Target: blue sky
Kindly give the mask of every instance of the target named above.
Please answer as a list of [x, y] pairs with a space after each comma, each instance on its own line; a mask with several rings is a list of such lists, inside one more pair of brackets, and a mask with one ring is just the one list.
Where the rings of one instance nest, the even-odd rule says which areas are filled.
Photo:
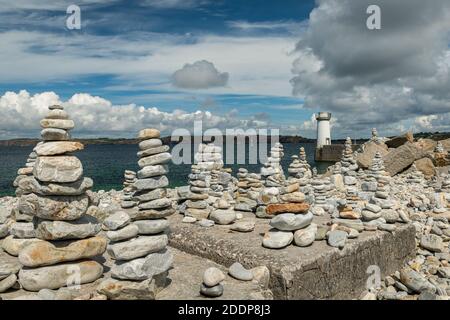
[[[38, 61], [44, 55], [52, 65], [46, 70], [32, 65], [29, 76], [27, 69], [21, 70], [22, 59], [11, 57], [11, 63], [20, 74], [16, 73], [11, 77], [5, 76], [0, 79], [0, 92], [26, 90], [31, 95], [49, 91], [55, 92], [62, 100], [70, 99], [75, 93], [86, 93], [104, 98], [115, 104], [133, 104], [155, 107], [165, 112], [180, 108], [189, 112], [208, 110], [217, 114], [235, 112], [236, 116], [243, 119], [254, 116], [268, 119], [275, 126], [309, 120], [312, 110], [301, 110], [302, 99], [291, 95], [291, 63], [294, 58], [289, 56], [314, 6], [314, 1], [283, 1], [282, 5], [277, 2], [257, 0], [237, 1], [178, 0], [106, 1], [81, 2], [81, 30], [69, 30], [64, 26], [68, 15], [64, 12], [71, 1], [43, 1], [41, 6], [20, 0], [17, 4], [5, 4], [0, 13], [0, 32], [14, 36], [9, 46], [23, 54], [28, 63], [36, 57]], [[172, 74], [184, 66], [201, 60], [211, 62], [218, 71], [229, 73], [229, 79], [225, 86], [211, 88], [190, 89], [175, 87], [171, 81]], [[168, 57], [162, 68], [151, 66], [161, 62], [162, 58], [151, 61], [160, 44], [170, 50], [178, 50], [183, 57]], [[260, 50], [274, 41], [278, 42], [273, 52]], [[238, 72], [248, 60], [253, 65], [244, 72]], [[232, 55], [233, 49], [242, 50], [242, 62], [238, 54]], [[105, 66], [95, 67], [95, 61], [103, 61]], [[139, 70], [139, 59], [148, 70]], [[89, 67], [83, 67], [83, 60], [88, 60]], [[231, 51], [229, 57], [223, 49]], [[127, 71], [127, 64], [134, 70]]]

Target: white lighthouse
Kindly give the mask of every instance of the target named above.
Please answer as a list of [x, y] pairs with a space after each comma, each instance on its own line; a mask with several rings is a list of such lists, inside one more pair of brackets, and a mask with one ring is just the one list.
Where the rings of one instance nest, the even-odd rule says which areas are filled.
[[330, 145], [331, 143], [330, 121], [331, 117], [331, 113], [327, 112], [320, 112], [316, 114], [317, 126], [317, 146], [316, 146], [318, 149], [325, 145]]

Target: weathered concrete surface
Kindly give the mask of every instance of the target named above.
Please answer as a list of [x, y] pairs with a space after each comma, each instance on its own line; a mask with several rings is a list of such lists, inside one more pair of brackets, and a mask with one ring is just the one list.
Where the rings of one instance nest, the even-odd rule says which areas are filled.
[[[323, 241], [316, 241], [312, 246], [302, 248], [292, 245], [282, 250], [273, 250], [264, 248], [261, 244], [263, 235], [269, 229], [268, 220], [257, 219], [254, 231], [249, 233], [240, 233], [231, 231], [229, 226], [215, 226], [211, 228], [206, 228], [181, 222], [182, 216], [176, 215], [169, 218], [172, 231], [169, 242], [171, 246], [192, 254], [207, 258], [228, 267], [237, 260], [247, 268], [264, 265], [268, 267], [271, 273], [270, 287], [275, 299], [350, 299], [357, 298], [365, 289], [366, 282], [369, 275], [365, 273], [370, 265], [378, 265], [383, 276], [388, 275], [399, 269], [415, 255], [415, 231], [413, 225], [397, 225], [398, 229], [393, 234], [381, 231], [369, 232], [363, 232], [358, 239], [350, 239], [343, 250], [330, 247]], [[326, 217], [315, 217], [313, 222], [324, 225]]]

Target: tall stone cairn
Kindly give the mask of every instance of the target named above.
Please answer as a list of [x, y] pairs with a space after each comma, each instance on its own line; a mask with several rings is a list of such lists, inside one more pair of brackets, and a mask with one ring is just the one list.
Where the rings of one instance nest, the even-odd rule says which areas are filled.
[[137, 199], [133, 198], [133, 197], [135, 190], [133, 186], [137, 179], [137, 173], [131, 170], [125, 170], [124, 174], [123, 191], [121, 206], [123, 209], [127, 209], [135, 207], [138, 203]]
[[151, 291], [144, 299], [154, 299], [156, 295], [167, 283], [168, 270], [172, 266], [173, 258], [171, 252], [167, 249], [169, 222], [166, 218], [175, 212], [175, 207], [172, 199], [167, 198], [166, 188], [169, 182], [166, 176], [168, 172], [168, 163], [171, 159], [168, 146], [162, 144], [159, 131], [155, 129], [142, 129], [138, 135], [139, 142], [138, 164], [141, 169], [137, 172], [137, 178], [133, 186], [135, 190], [134, 198], [138, 199], [138, 207], [127, 211], [118, 211], [104, 220], [103, 227], [107, 230], [107, 236], [110, 241], [107, 250], [115, 262], [111, 270], [111, 279], [99, 286], [98, 291], [114, 300], [114, 295], [108, 288], [114, 286], [137, 291], [135, 281], [142, 281], [141, 287]]
[[41, 120], [41, 135], [43, 142], [38, 144], [35, 149], [37, 156], [33, 171], [33, 176], [26, 177], [20, 180], [19, 185], [24, 194], [19, 201], [19, 209], [22, 213], [34, 216], [34, 235], [38, 240], [22, 248], [19, 252], [19, 261], [24, 267], [19, 273], [19, 281], [24, 289], [31, 291], [38, 291], [42, 289], [56, 289], [66, 286], [77, 285], [92, 282], [101, 277], [103, 273], [103, 266], [92, 258], [102, 255], [106, 248], [106, 238], [96, 236], [101, 228], [96, 219], [86, 214], [90, 204], [90, 198], [85, 194], [93, 185], [92, 179], [83, 177], [83, 167], [80, 161], [73, 153], [85, 147], [79, 142], [70, 141], [69, 130], [74, 129], [74, 123], [63, 108], [57, 105], [49, 107], [49, 112], [45, 119]]
[[345, 142], [345, 146], [340, 163], [341, 163], [341, 171], [344, 176], [352, 176], [352, 177], [356, 176], [356, 173], [358, 169], [358, 167], [356, 159], [354, 158], [354, 154], [352, 148], [352, 142], [351, 140], [348, 136]]

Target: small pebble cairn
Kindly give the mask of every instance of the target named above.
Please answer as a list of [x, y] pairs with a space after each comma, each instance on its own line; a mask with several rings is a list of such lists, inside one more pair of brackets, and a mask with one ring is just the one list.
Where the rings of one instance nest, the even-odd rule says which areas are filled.
[[266, 205], [266, 213], [273, 217], [270, 221], [270, 225], [273, 229], [269, 230], [264, 236], [262, 244], [264, 247], [272, 249], [278, 249], [286, 247], [294, 241], [295, 244], [299, 246], [309, 246], [314, 240], [317, 229], [317, 225], [311, 223], [313, 219], [313, 214], [309, 211], [310, 205], [304, 202], [304, 195], [296, 191], [294, 195], [289, 196], [289, 194], [280, 197], [280, 201], [287, 200], [292, 202], [273, 204]]
[[34, 217], [34, 224], [22, 224], [16, 228], [22, 238], [38, 238], [29, 244], [22, 247], [18, 255], [20, 263], [24, 266], [19, 273], [19, 281], [24, 289], [31, 291], [38, 291], [42, 289], [56, 289], [66, 286], [70, 287], [95, 281], [103, 275], [103, 266], [93, 259], [103, 254], [106, 248], [106, 239], [96, 236], [100, 229], [100, 225], [93, 216], [86, 215], [91, 199], [85, 194], [93, 185], [92, 179], [83, 177], [83, 168], [81, 162], [73, 153], [83, 149], [83, 145], [78, 142], [70, 141], [69, 131], [74, 127], [74, 123], [61, 106], [50, 106], [48, 116], [41, 121], [41, 135], [43, 141], [36, 146], [35, 152], [37, 156], [33, 171], [33, 175], [20, 179], [19, 186], [24, 192], [19, 201], [19, 211]]
[[215, 267], [211, 267], [206, 269], [203, 276], [203, 281], [200, 288], [200, 293], [205, 296], [212, 298], [219, 297], [223, 295], [224, 288], [222, 284], [223, 280], [225, 280], [225, 275], [222, 271]]
[[[341, 163], [341, 171], [344, 176], [344, 183], [347, 185], [353, 185], [355, 180], [356, 173], [358, 169], [358, 167], [352, 148], [352, 142], [351, 140], [348, 136], [345, 142], [345, 146], [340, 163]], [[345, 179], [345, 176], [349, 176], [349, 178]]]
[[270, 156], [268, 159], [268, 163], [266, 163], [261, 171], [261, 176], [265, 177], [264, 185], [267, 187], [282, 187], [285, 182], [285, 178], [283, 170], [281, 166], [281, 158], [284, 156], [283, 147], [278, 141], [270, 150]]
[[29, 154], [25, 167], [21, 168], [18, 169], [17, 174], [18, 175], [13, 183], [13, 186], [18, 189], [16, 189], [16, 196], [20, 197], [23, 193], [19, 186], [19, 183], [22, 178], [33, 175], [33, 169], [36, 161], [37, 155], [33, 148], [33, 151]]
[[[116, 261], [111, 270], [111, 275], [113, 279], [100, 286], [99, 291], [105, 293], [108, 297], [107, 284], [112, 282], [116, 285], [132, 286], [131, 281], [141, 281], [146, 285], [155, 284], [155, 293], [167, 284], [168, 269], [172, 266], [173, 256], [167, 248], [169, 223], [166, 218], [175, 212], [173, 201], [167, 197], [166, 189], [168, 182], [166, 175], [168, 171], [168, 163], [171, 159], [168, 146], [162, 144], [159, 131], [155, 129], [145, 129], [140, 131], [138, 137], [142, 141], [138, 144], [140, 149], [138, 165], [141, 169], [137, 174], [137, 179], [134, 184], [136, 191], [134, 197], [139, 201], [137, 209], [116, 212], [104, 220], [103, 227], [110, 242], [107, 249], [108, 253]], [[124, 283], [117, 284], [117, 280]]]
[[424, 184], [424, 175], [421, 171], [417, 170], [417, 168], [415, 164], [413, 163], [411, 167], [411, 171], [407, 174], [406, 178], [406, 182], [409, 184]]
[[127, 209], [135, 207], [138, 203], [133, 197], [135, 191], [133, 186], [137, 179], [137, 175], [136, 172], [129, 170], [125, 170], [124, 175], [123, 191], [123, 195], [121, 205], [122, 208]]

